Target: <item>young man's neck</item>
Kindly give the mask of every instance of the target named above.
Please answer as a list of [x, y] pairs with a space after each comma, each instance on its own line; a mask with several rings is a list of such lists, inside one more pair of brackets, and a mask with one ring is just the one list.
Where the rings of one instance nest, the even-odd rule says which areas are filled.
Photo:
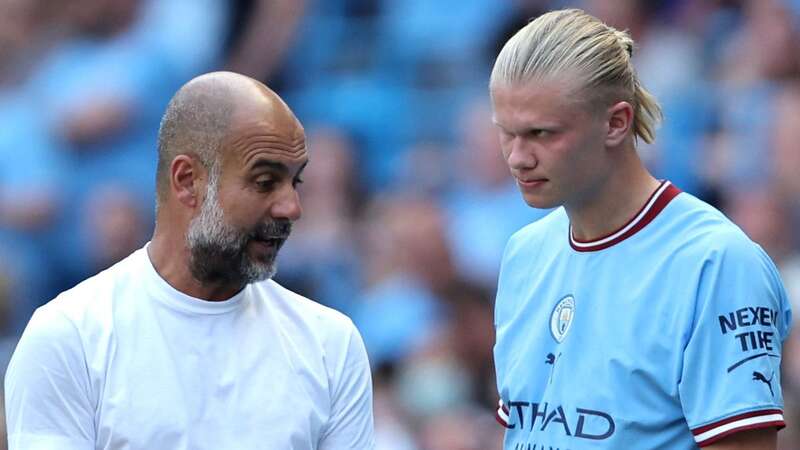
[[565, 205], [570, 221], [574, 238], [583, 241], [595, 240], [613, 233], [621, 228], [633, 218], [638, 213], [661, 183], [651, 175], [643, 165], [637, 155], [634, 160], [627, 161], [613, 174], [587, 198], [581, 204]]

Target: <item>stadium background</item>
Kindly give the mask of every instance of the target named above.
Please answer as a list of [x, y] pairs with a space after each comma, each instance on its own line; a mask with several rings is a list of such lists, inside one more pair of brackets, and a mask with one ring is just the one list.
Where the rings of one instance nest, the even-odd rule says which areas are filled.
[[[379, 450], [497, 450], [502, 429], [493, 422], [495, 392], [492, 369], [492, 300], [502, 246], [512, 232], [545, 213], [525, 207], [503, 164], [490, 118], [486, 81], [495, 55], [510, 33], [544, 10], [567, 6], [583, 7], [616, 27], [630, 30], [638, 44], [634, 57], [641, 79], [661, 101], [667, 117], [654, 145], [640, 148], [653, 172], [721, 208], [765, 248], [778, 265], [800, 318], [800, 244], [795, 233], [800, 223], [800, 0], [617, 0], [554, 1], [516, 0], [71, 0], [0, 0], [0, 314], [2, 338], [0, 359], [3, 369], [32, 310], [58, 293], [115, 262], [143, 244], [152, 233], [157, 125], [172, 92], [193, 76], [212, 69], [233, 69], [263, 80], [286, 100], [306, 127], [311, 158], [302, 189], [304, 216], [280, 256], [279, 282], [350, 315], [363, 333], [374, 369], [376, 427]], [[800, 449], [800, 334], [796, 330], [784, 353], [784, 391], [789, 427], [780, 434], [781, 450]]]

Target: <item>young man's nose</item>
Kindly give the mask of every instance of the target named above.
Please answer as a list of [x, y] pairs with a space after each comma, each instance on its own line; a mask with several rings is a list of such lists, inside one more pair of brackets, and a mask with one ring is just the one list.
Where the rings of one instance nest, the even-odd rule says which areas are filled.
[[536, 160], [529, 148], [525, 145], [524, 139], [517, 137], [513, 139], [510, 145], [510, 152], [508, 153], [507, 162], [508, 166], [513, 170], [520, 170], [531, 169], [536, 166]]

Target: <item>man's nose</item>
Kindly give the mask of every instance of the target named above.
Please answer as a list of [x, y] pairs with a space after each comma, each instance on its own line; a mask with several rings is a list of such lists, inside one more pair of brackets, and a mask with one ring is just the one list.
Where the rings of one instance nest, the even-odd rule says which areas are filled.
[[273, 219], [285, 219], [291, 221], [296, 221], [302, 216], [302, 208], [300, 202], [299, 195], [296, 189], [292, 186], [289, 186], [281, 190], [277, 199], [271, 206], [270, 214]]

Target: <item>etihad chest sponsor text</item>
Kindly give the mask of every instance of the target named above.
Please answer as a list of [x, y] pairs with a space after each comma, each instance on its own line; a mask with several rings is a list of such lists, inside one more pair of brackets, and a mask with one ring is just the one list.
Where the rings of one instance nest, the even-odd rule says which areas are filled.
[[536, 428], [540, 431], [544, 431], [552, 427], [557, 427], [567, 436], [573, 436], [577, 438], [596, 440], [605, 440], [614, 434], [616, 426], [612, 417], [605, 412], [583, 408], [576, 408], [573, 414], [569, 408], [566, 412], [561, 405], [551, 407], [547, 402], [539, 403], [534, 403], [522, 401], [511, 401], [508, 403], [509, 409], [509, 417], [511, 421], [508, 426], [509, 429], [528, 429], [532, 431]]

